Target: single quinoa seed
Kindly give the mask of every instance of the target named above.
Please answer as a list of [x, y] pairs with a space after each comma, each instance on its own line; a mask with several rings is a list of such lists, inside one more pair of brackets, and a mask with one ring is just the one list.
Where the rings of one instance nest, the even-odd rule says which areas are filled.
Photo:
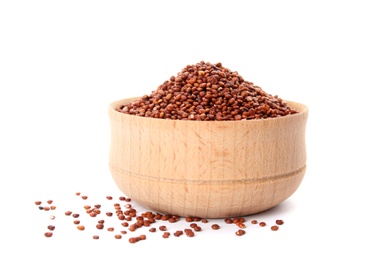
[[163, 225], [164, 226], [160, 226], [159, 229], [161, 231], [166, 231], [167, 229], [167, 227]]
[[98, 235], [94, 235], [93, 238], [94, 239], [96, 240], [100, 238], [99, 237]]
[[83, 225], [79, 225], [78, 227], [77, 225], [77, 229], [81, 231], [85, 230], [85, 227]]
[[41, 205], [42, 202], [40, 201], [35, 201], [35, 205]]
[[199, 226], [195, 226], [194, 228], [193, 226], [193, 230], [197, 232], [199, 232], [203, 229]]
[[234, 233], [238, 236], [241, 236], [245, 234], [246, 233], [245, 230], [240, 229]]
[[267, 225], [266, 224], [265, 222], [261, 222], [260, 221], [259, 226], [263, 227]]
[[52, 231], [55, 229], [55, 226], [51, 225], [50, 224], [47, 228]]
[[46, 232], [44, 233], [45, 237], [52, 237], [53, 233], [51, 232]]
[[246, 120], [264, 119], [285, 116], [297, 113], [297, 111], [291, 107], [279, 97], [267, 93], [260, 87], [246, 80], [236, 72], [222, 66], [221, 63], [212, 64], [207, 62], [202, 61], [193, 65], [188, 65], [179, 72], [176, 77], [174, 76], [167, 80], [149, 95], [145, 95], [141, 98], [116, 108], [116, 111], [132, 115], [155, 118], [177, 120], [211, 121]]
[[136, 237], [130, 237], [128, 241], [130, 242], [128, 243], [134, 243], [138, 242], [138, 241]]
[[276, 224], [279, 225], [283, 225], [284, 223], [284, 221], [280, 219], [278, 219], [277, 221], [276, 219]]
[[220, 226], [218, 224], [214, 224], [210, 227], [214, 230], [216, 230], [220, 229]]
[[278, 226], [274, 225], [275, 226], [271, 226], [271, 230], [274, 231], [276, 231], [280, 228]]

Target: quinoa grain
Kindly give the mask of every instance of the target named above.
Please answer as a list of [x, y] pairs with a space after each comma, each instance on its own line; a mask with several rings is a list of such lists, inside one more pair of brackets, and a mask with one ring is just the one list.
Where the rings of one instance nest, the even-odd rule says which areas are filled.
[[298, 113], [295, 109], [289, 107], [280, 97], [271, 95], [267, 93], [260, 87], [255, 85], [251, 82], [245, 80], [238, 73], [223, 67], [221, 63], [212, 64], [207, 62], [202, 61], [193, 65], [188, 65], [179, 72], [176, 77], [172, 76], [149, 95], [145, 95], [141, 98], [130, 103], [116, 108], [116, 111], [132, 115], [162, 119], [179, 120], [193, 120], [200, 121], [215, 120], [219, 121], [226, 120], [250, 120], [272, 118]]
[[218, 224], [214, 224], [210, 227], [214, 230], [216, 230], [220, 229], [220, 226]]
[[276, 231], [280, 228], [278, 226], [274, 225], [275, 226], [271, 226], [271, 230], [274, 231]]
[[55, 229], [55, 226], [51, 225], [50, 224], [47, 228], [52, 231]]
[[245, 230], [240, 229], [234, 233], [238, 236], [241, 236], [245, 234], [246, 233]]
[[83, 225], [79, 225], [78, 227], [77, 225], [77, 229], [81, 231], [85, 230], [85, 227]]

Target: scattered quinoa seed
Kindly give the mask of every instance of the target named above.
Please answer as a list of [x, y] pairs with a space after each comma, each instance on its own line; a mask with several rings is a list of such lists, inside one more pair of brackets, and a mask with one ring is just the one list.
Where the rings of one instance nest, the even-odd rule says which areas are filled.
[[96, 226], [97, 229], [103, 229], [104, 227], [105, 226], [101, 223], [98, 223]]
[[210, 227], [214, 230], [216, 230], [220, 229], [220, 226], [218, 224], [214, 224]]
[[52, 231], [55, 229], [55, 226], [51, 225], [50, 224], [47, 228]]
[[240, 229], [234, 233], [238, 236], [241, 236], [245, 234], [246, 233], [245, 230]]
[[278, 226], [274, 225], [275, 226], [271, 226], [271, 230], [274, 231], [276, 231], [280, 228]]
[[137, 241], [138, 240], [134, 237], [130, 237], [132, 238], [129, 238], [129, 242], [132, 243], [136, 243]]
[[164, 226], [160, 226], [159, 229], [161, 231], [166, 231], [167, 229], [167, 227], [163, 225]]
[[227, 218], [224, 220], [226, 224], [232, 224], [233, 222], [233, 220], [229, 218]]
[[85, 227], [83, 225], [79, 225], [78, 227], [77, 225], [77, 229], [81, 231], [85, 230]]
[[[140, 213], [128, 203], [123, 203], [126, 202], [131, 202], [130, 198], [121, 195], [118, 199], [122, 202], [112, 204], [115, 210], [112, 212], [106, 212], [106, 217], [111, 217], [115, 214], [116, 218], [110, 220], [118, 220], [122, 227], [127, 227], [129, 231], [134, 232], [139, 229], [146, 228], [159, 221], [165, 221], [172, 225], [182, 219], [180, 216], [172, 214], [163, 214], [156, 212], [148, 211]], [[188, 223], [189, 227], [182, 230], [177, 230], [172, 234], [176, 237], [179, 237], [185, 234], [188, 237], [194, 237], [196, 232], [203, 231], [202, 224], [208, 224], [210, 220], [199, 217], [188, 216], [183, 219]], [[80, 212], [82, 214], [74, 213], [70, 210], [64, 212], [66, 216], [71, 216], [74, 218], [73, 222], [77, 227], [78, 230], [82, 231], [86, 229], [87, 225], [80, 225], [79, 216], [81, 219], [84, 214], [95, 217], [101, 213], [102, 204], [94, 204], [94, 206], [88, 205], [84, 205], [85, 212]], [[246, 217], [235, 217], [233, 218], [227, 218], [223, 220], [226, 225], [235, 224], [239, 229], [234, 233], [238, 236], [246, 235], [245, 227]], [[158, 230], [162, 231], [162, 238], [169, 238], [171, 234], [166, 225], [159, 225], [148, 228], [149, 232], [153, 233]], [[39, 209], [47, 211], [56, 209], [56, 206], [52, 205], [50, 207], [46, 206], [41, 206], [42, 202], [40, 201], [35, 201], [35, 203]], [[129, 243], [134, 243], [146, 239], [146, 235], [141, 235], [128, 238]], [[284, 222], [282, 219], [276, 219], [275, 224], [269, 228], [273, 231], [277, 231]], [[51, 237], [55, 229], [55, 225], [48, 225], [47, 227], [48, 231], [43, 234], [47, 237]], [[122, 230], [113, 235], [115, 239], [121, 239], [129, 232], [125, 230]], [[105, 221], [104, 219], [99, 219], [96, 224], [96, 229], [103, 230]], [[257, 224], [261, 227], [266, 226], [266, 222], [263, 221], [259, 222], [253, 219], [250, 224]], [[218, 230], [222, 227], [219, 224], [215, 223], [210, 225], [212, 230]], [[108, 233], [115, 231], [113, 226], [107, 228]], [[99, 235], [93, 235], [92, 239], [99, 239]], [[55, 215], [49, 215], [51, 220], [55, 219]], [[106, 196], [107, 200], [112, 200], [112, 196]], [[53, 200], [48, 200], [47, 203], [51, 204]], [[81, 196], [81, 197], [86, 199], [87, 196]], [[172, 226], [168, 226], [170, 230]]]

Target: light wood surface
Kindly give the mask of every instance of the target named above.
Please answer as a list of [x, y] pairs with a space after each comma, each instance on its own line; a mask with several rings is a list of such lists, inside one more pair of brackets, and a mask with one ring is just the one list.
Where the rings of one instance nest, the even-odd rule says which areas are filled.
[[189, 121], [157, 119], [134, 116], [117, 112], [115, 108], [128, 103], [132, 99], [126, 99], [110, 103], [109, 114], [111, 126], [111, 142], [109, 158], [109, 167], [114, 180], [121, 191], [138, 203], [157, 212], [175, 214], [181, 216], [194, 216], [212, 218], [222, 218], [249, 215], [274, 207], [292, 195], [299, 186], [304, 176], [306, 167], [306, 153], [305, 134], [308, 111], [307, 106], [294, 102], [286, 101], [300, 113], [283, 117], [261, 120], [235, 121]]

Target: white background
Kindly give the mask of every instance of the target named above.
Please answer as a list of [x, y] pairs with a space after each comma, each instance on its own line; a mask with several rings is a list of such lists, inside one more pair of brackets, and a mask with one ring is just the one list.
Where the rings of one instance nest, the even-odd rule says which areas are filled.
[[[0, 259], [20, 259], [20, 254], [27, 254], [32, 259], [53, 259], [61, 257], [72, 259], [107, 257], [176, 259], [198, 257], [269, 259], [303, 258], [318, 259], [341, 259], [358, 257], [374, 259], [389, 259], [389, 194], [388, 181], [390, 172], [389, 161], [388, 91], [390, 86], [390, 10], [385, 1], [185, 1], [15, 1], [0, 1], [0, 181], [2, 255]], [[100, 203], [109, 210], [112, 205], [104, 199], [108, 194], [117, 198], [122, 195], [113, 182], [108, 168], [109, 126], [107, 110], [109, 103], [116, 100], [149, 93], [188, 64], [193, 64], [202, 60], [222, 64], [263, 88], [266, 92], [308, 105], [310, 111], [307, 127], [307, 172], [299, 189], [287, 200], [272, 210], [248, 217], [270, 223], [281, 217], [286, 222], [277, 233], [247, 223], [247, 234], [242, 237], [234, 236], [235, 227], [224, 225], [222, 220], [212, 220], [225, 228], [212, 232], [207, 224], [194, 238], [161, 238], [161, 234], [150, 234], [145, 230], [148, 239], [134, 245], [127, 242], [128, 234], [118, 241], [107, 232], [102, 232], [100, 241], [91, 240], [95, 222], [85, 218], [81, 220], [88, 227], [84, 232], [76, 231], [72, 221], [62, 213], [69, 209], [82, 212], [82, 205]], [[39, 211], [33, 201], [53, 199], [57, 209], [52, 212]], [[49, 224], [57, 226], [51, 239], [42, 236]], [[90, 198], [85, 202], [75, 195], [78, 190]], [[185, 221], [170, 230], [186, 226]], [[57, 215], [55, 220], [48, 219], [51, 214]]]

